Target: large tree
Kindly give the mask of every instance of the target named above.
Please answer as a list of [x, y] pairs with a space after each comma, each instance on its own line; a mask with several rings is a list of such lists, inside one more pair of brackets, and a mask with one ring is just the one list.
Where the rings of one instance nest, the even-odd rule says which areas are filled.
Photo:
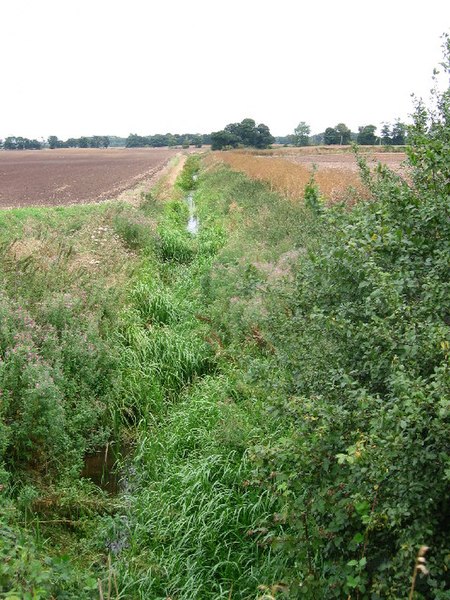
[[262, 149], [266, 148], [276, 140], [271, 134], [268, 126], [262, 123], [257, 125], [253, 119], [247, 118], [239, 123], [230, 123], [223, 130], [211, 133], [211, 138], [212, 150], [218, 150], [227, 147], [236, 147], [240, 145], [248, 147], [253, 147]]
[[220, 150], [231, 147], [232, 148], [236, 148], [240, 142], [240, 138], [236, 134], [230, 132], [226, 130], [226, 129], [211, 133], [211, 150]]
[[375, 132], [377, 128], [373, 125], [367, 125], [358, 127], [357, 143], [363, 145], [375, 145], [377, 141], [377, 136], [376, 138]]
[[254, 141], [253, 145], [257, 148], [263, 149], [268, 147], [275, 141], [274, 137], [270, 133], [269, 127], [264, 124], [260, 124], [256, 127], [255, 132]]
[[347, 145], [350, 143], [351, 139], [351, 130], [343, 123], [338, 123], [340, 124], [336, 125], [335, 129], [338, 135], [339, 141], [337, 142], [341, 145]]
[[241, 139], [244, 146], [255, 146], [256, 144], [257, 133], [256, 130], [256, 124], [254, 120], [249, 118], [246, 118], [240, 123], [239, 128], [239, 132], [238, 134]]
[[309, 144], [310, 126], [305, 123], [307, 122], [301, 121], [294, 130], [294, 136], [295, 142], [294, 142], [296, 146], [308, 146]]
[[339, 134], [336, 130], [335, 128], [329, 127], [325, 129], [324, 136], [324, 140], [323, 140], [325, 145], [335, 145], [339, 144]]

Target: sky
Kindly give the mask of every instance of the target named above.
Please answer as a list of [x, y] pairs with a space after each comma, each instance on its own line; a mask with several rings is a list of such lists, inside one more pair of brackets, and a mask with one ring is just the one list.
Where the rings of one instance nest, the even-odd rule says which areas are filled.
[[313, 134], [344, 121], [355, 132], [360, 125], [406, 120], [413, 109], [411, 93], [428, 98], [433, 68], [442, 60], [441, 35], [450, 31], [450, 1], [438, 0], [419, 2], [411, 0], [269, 0], [0, 0], [1, 55], [0, 60], [0, 139], [11, 135], [38, 138], [56, 135], [61, 139], [78, 136], [211, 132], [248, 117], [268, 125], [274, 135], [290, 134], [301, 120], [309, 124]]

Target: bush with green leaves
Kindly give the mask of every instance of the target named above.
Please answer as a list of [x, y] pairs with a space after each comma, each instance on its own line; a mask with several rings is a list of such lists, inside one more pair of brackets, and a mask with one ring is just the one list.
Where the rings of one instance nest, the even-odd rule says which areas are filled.
[[57, 557], [51, 557], [42, 550], [29, 534], [3, 523], [0, 519], [0, 593], [3, 598], [30, 600], [46, 600], [50, 598], [65, 598], [69, 600], [86, 600], [98, 598], [97, 582], [94, 577], [78, 573], [71, 564], [67, 556]]
[[[57, 311], [56, 327], [47, 319], [41, 323], [39, 319], [43, 315], [49, 316], [48, 309], [43, 304], [35, 319], [21, 304], [0, 296], [0, 309], [2, 324], [0, 335], [0, 382], [3, 440], [3, 456], [10, 468], [16, 470], [31, 469], [38, 473], [60, 473], [66, 469], [80, 468], [84, 452], [104, 442], [108, 435], [105, 416], [107, 396], [115, 368], [113, 355], [99, 334], [98, 323], [88, 318], [83, 320], [70, 314], [67, 298], [60, 298], [66, 306], [65, 325], [60, 320], [61, 310]], [[52, 314], [56, 311], [53, 305]]]
[[199, 171], [200, 167], [200, 159], [199, 155], [193, 154], [188, 156], [179, 179], [178, 180], [178, 185], [185, 191], [194, 190], [197, 186], [197, 175]]
[[[277, 514], [283, 515], [282, 521], [268, 520], [279, 560], [284, 560], [293, 597], [319, 597], [402, 598], [407, 595], [415, 556], [420, 545], [431, 546], [427, 561], [430, 575], [416, 581], [416, 598], [447, 598], [446, 577], [449, 566], [448, 530], [450, 353], [450, 289], [448, 259], [450, 251], [449, 153], [445, 150], [450, 134], [449, 91], [438, 96], [435, 109], [429, 113], [420, 103], [415, 114], [408, 151], [412, 170], [412, 183], [380, 166], [373, 174], [361, 159], [361, 172], [373, 198], [348, 210], [339, 207], [325, 210], [319, 218], [327, 222], [327, 233], [319, 247], [298, 262], [294, 293], [274, 292], [264, 332], [275, 350], [274, 356], [260, 361], [253, 378], [268, 394], [271, 411], [283, 425], [283, 436], [254, 448], [255, 479], [258, 487], [278, 498]], [[296, 568], [288, 568], [288, 556]]]

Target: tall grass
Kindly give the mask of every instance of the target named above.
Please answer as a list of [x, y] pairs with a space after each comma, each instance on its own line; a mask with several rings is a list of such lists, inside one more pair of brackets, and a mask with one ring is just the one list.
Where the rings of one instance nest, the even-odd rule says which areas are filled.
[[[120, 588], [135, 598], [184, 598], [255, 597], [258, 585], [282, 577], [282, 571], [265, 546], [266, 529], [258, 527], [273, 511], [273, 498], [250, 485], [253, 468], [247, 450], [264, 436], [260, 403], [240, 396], [235, 383], [235, 369], [225, 356], [221, 334], [212, 329], [204, 290], [219, 252], [224, 252], [227, 239], [225, 232], [226, 207], [211, 209], [209, 191], [233, 193], [231, 189], [212, 186], [210, 182], [196, 191], [199, 208], [205, 219], [197, 239], [185, 238], [191, 249], [191, 260], [187, 262], [160, 256], [157, 276], [142, 271], [131, 290], [129, 308], [123, 317], [118, 342], [122, 359], [121, 411], [127, 422], [139, 424], [134, 467], [134, 491], [127, 516], [129, 545], [114, 562]], [[178, 218], [179, 210], [173, 202], [166, 205], [161, 222], [173, 235], [184, 236], [185, 222]], [[242, 201], [259, 202], [251, 183], [240, 177]], [[275, 203], [275, 196], [268, 193], [267, 202]], [[284, 237], [274, 228], [274, 239]], [[224, 173], [211, 175], [215, 182]]]

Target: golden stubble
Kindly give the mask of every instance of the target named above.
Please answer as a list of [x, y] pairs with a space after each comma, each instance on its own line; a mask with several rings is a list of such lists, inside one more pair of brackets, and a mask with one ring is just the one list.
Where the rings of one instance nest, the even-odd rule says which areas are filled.
[[337, 201], [348, 200], [356, 196], [364, 198], [368, 195], [357, 170], [347, 159], [329, 166], [314, 163], [314, 156], [310, 154], [310, 162], [301, 165], [288, 157], [254, 154], [250, 152], [234, 151], [213, 153], [211, 161], [226, 163], [234, 170], [243, 172], [253, 179], [264, 181], [269, 184], [271, 190], [280, 193], [292, 201], [297, 201], [303, 198], [305, 187], [310, 180], [313, 170], [315, 180], [326, 201], [332, 203]]

